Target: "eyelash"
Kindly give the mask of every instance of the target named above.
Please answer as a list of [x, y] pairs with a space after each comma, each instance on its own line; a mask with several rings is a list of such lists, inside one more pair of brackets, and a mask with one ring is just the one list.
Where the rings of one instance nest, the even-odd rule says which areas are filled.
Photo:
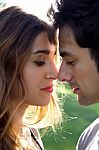
[[46, 63], [43, 61], [34, 61], [35, 64], [40, 67], [44, 65]]
[[67, 61], [66, 64], [73, 65], [75, 65], [75, 61]]
[[[33, 62], [39, 67], [43, 66], [44, 64], [45, 66], [45, 60], [44, 62], [45, 58], [39, 58], [42, 60], [37, 60]], [[56, 53], [55, 51], [54, 58], [55, 60]]]

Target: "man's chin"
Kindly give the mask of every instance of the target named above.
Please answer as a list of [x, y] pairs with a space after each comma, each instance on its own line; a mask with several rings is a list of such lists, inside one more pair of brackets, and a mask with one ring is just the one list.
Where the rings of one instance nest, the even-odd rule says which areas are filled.
[[78, 97], [77, 99], [79, 104], [82, 105], [86, 106], [91, 105], [95, 103], [96, 102], [92, 100], [94, 99], [84, 98], [80, 98]]

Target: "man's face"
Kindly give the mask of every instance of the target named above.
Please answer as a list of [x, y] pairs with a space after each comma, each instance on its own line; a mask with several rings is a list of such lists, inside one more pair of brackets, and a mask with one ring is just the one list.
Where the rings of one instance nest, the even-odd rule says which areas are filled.
[[71, 31], [69, 29], [68, 31], [66, 30], [67, 28], [65, 27], [61, 29], [59, 33], [59, 48], [60, 54], [62, 58], [62, 61], [59, 72], [59, 77], [58, 77], [60, 81], [65, 81], [69, 82], [74, 93], [78, 95], [78, 100], [80, 104], [84, 105], [88, 105], [99, 102], [99, 74], [94, 60], [92, 60], [88, 48], [81, 48], [76, 42]]

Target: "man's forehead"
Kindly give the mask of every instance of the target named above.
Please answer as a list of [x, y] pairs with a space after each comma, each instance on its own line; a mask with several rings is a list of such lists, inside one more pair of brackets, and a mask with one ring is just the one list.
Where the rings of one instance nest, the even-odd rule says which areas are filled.
[[60, 46], [66, 44], [71, 44], [76, 42], [74, 36], [72, 32], [73, 31], [65, 27], [64, 27], [60, 29], [59, 32], [59, 44]]

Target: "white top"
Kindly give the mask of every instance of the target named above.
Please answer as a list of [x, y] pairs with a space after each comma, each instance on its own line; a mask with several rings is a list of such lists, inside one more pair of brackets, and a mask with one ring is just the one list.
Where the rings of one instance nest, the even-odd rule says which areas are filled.
[[21, 128], [20, 129], [19, 134], [18, 138], [19, 136], [19, 141], [23, 148], [26, 149], [28, 148], [30, 150], [40, 150], [40, 148], [36, 142], [32, 137], [31, 134], [31, 130], [32, 132], [32, 133], [37, 141], [38, 141], [39, 145], [43, 148], [41, 149], [44, 149], [44, 147], [41, 139], [39, 134], [38, 130], [34, 128], [30, 129], [29, 127], [25, 126]]
[[76, 148], [76, 150], [99, 150], [99, 118], [97, 118], [94, 122], [87, 127], [81, 135], [78, 141]]

